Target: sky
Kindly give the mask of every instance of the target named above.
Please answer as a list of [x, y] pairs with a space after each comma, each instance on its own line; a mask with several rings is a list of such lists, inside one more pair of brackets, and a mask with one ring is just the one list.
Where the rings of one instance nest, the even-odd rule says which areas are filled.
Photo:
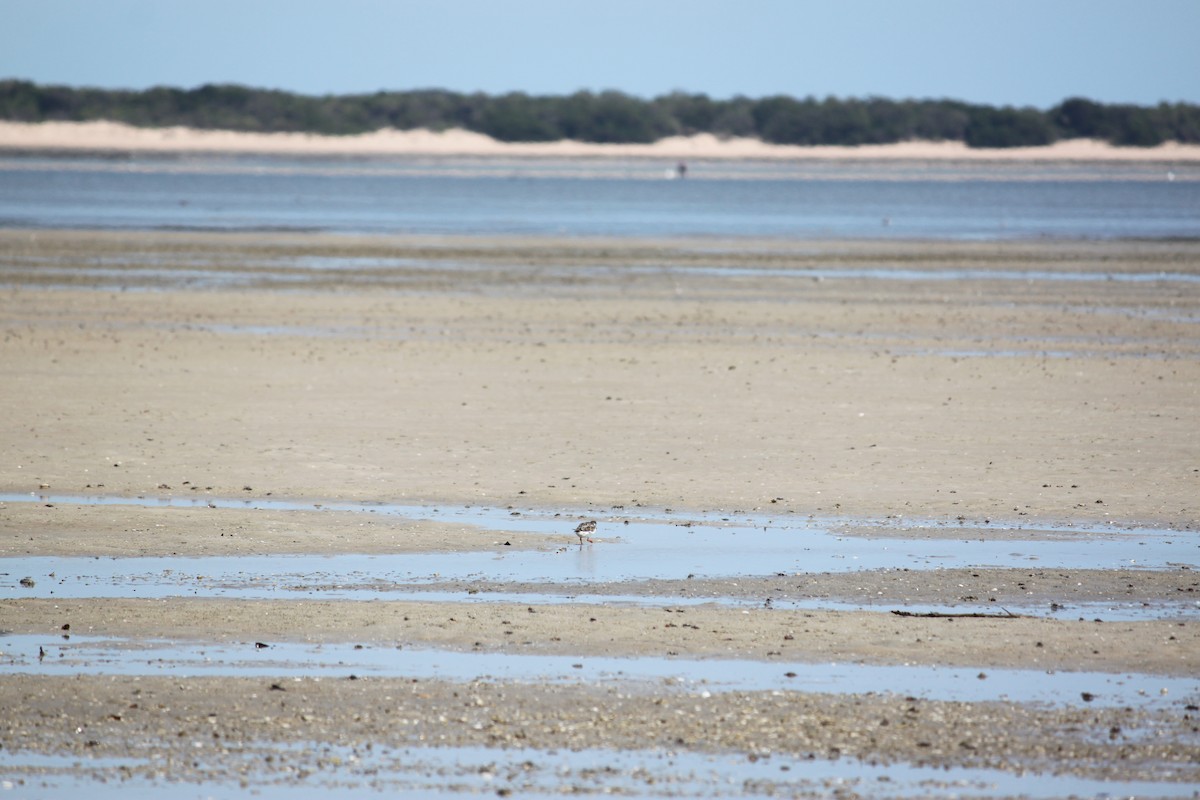
[[1200, 0], [609, 0], [0, 0], [0, 76], [53, 84], [138, 89], [161, 85], [190, 88], [207, 83], [231, 83], [317, 95], [436, 88], [465, 92], [553, 94], [614, 89], [645, 98], [680, 90], [720, 98], [743, 96], [945, 98], [997, 105], [1049, 107], [1068, 97], [1147, 105], [1163, 101], [1200, 103]]

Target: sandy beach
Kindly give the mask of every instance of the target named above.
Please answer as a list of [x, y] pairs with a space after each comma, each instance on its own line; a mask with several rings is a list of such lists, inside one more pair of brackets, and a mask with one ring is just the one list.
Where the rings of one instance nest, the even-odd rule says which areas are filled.
[[[296, 787], [316, 779], [371, 786], [351, 760], [430, 757], [437, 747], [485, 747], [491, 778], [397, 779], [380, 789], [459, 786], [461, 791], [666, 794], [685, 767], [613, 768], [620, 780], [575, 765], [550, 788], [539, 781], [558, 751], [699, 755], [772, 765], [771, 775], [720, 788], [727, 795], [829, 796], [831, 782], [798, 777], [802, 760], [836, 765], [854, 795], [888, 795], [855, 771], [894, 764], [1155, 782], [1163, 795], [1188, 796], [1200, 780], [1197, 689], [1104, 706], [1099, 675], [1191, 680], [1200, 672], [1200, 628], [1195, 621], [1200, 510], [1200, 243], [1189, 241], [821, 242], [412, 237], [0, 230], [4, 430], [0, 491], [21, 496], [0, 504], [0, 558], [147, 557], [206, 558], [357, 553], [402, 560], [405, 555], [526, 554], [604, 560], [651, 518], [681, 528], [763, 518], [783, 529], [825, 524], [850, 541], [895, 536], [949, 543], [972, 539], [1019, 543], [1152, 531], [1184, 555], [1160, 568], [1047, 568], [1033, 560], [1005, 568], [798, 570], [735, 579], [686, 575], [600, 585], [584, 600], [579, 585], [448, 577], [422, 585], [439, 601], [390, 584], [371, 602], [295, 595], [260, 601], [219, 596], [76, 598], [45, 593], [70, 576], [6, 572], [0, 626], [10, 636], [44, 636], [51, 663], [64, 636], [120, 639], [135, 651], [164, 640], [246, 648], [293, 644], [579, 658], [573, 683], [361, 675], [315, 678], [298, 666], [275, 675], [40, 674], [38, 653], [0, 648], [19, 669], [0, 677], [3, 751], [131, 760], [121, 773], [96, 766], [9, 766], [32, 794], [47, 777], [152, 782], [169, 773], [187, 786]], [[915, 698], [876, 684], [853, 691], [734, 690], [686, 683], [599, 681], [587, 668], [599, 656], [777, 664], [778, 680], [810, 663], [964, 670], [983, 688], [1006, 670], [1081, 673], [1069, 705]], [[130, 147], [131, 132], [108, 128], [19, 129], [0, 126], [0, 148]], [[497, 510], [505, 527], [317, 507], [339, 503]], [[135, 147], [224, 148], [206, 134], [145, 133]], [[900, 274], [913, 268], [986, 271], [993, 277], [939, 282]], [[989, 612], [972, 616], [900, 617], [892, 611], [928, 607]], [[304, 258], [348, 259], [335, 277], [315, 279]], [[254, 275], [234, 290], [204, 279], [229, 268]], [[595, 544], [580, 544], [571, 530], [584, 518], [600, 520]], [[1135, 610], [1119, 621], [1080, 610], [1118, 603]], [[1011, 280], [1009, 272], [1099, 277], [1095, 280]], [[193, 506], [138, 504], [138, 498], [186, 498]], [[355, 268], [355, 260], [384, 257], [394, 266]], [[1169, 147], [1155, 158], [1196, 160]], [[362, 147], [398, 147], [382, 135]]]
[[1200, 161], [1200, 145], [1186, 145], [1170, 142], [1151, 148], [1117, 147], [1093, 140], [1067, 140], [1045, 147], [992, 149], [970, 148], [959, 142], [907, 142], [885, 145], [807, 147], [769, 144], [749, 138], [720, 139], [710, 134], [667, 138], [651, 144], [600, 144], [570, 141], [542, 143], [506, 143], [467, 130], [383, 130], [355, 136], [327, 136], [293, 133], [253, 133], [180, 128], [136, 128], [119, 122], [79, 122], [26, 123], [0, 121], [0, 151], [199, 153], [247, 153], [301, 155], [386, 155], [552, 157], [606, 157], [672, 159], [856, 160], [1013, 161], [1156, 162], [1193, 164]]

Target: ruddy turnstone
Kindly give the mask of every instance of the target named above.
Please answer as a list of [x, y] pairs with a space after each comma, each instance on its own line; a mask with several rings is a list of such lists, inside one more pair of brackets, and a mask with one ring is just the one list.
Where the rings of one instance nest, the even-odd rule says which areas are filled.
[[597, 523], [593, 520], [589, 520], [579, 524], [574, 531], [579, 538], [581, 546], [584, 541], [593, 542], [593, 539], [586, 535], [595, 531], [597, 527]]

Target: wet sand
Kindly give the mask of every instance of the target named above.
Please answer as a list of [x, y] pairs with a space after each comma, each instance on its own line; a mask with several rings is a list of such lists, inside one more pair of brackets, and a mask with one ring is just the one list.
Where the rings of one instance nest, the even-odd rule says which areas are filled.
[[72, 634], [158, 639], [205, 637], [213, 641], [290, 640], [513, 651], [528, 654], [631, 657], [668, 656], [770, 660], [782, 664], [813, 661], [1047, 670], [1126, 672], [1183, 676], [1194, 675], [1200, 635], [1196, 624], [1165, 621], [1098, 623], [1090, 619], [1073, 623], [1029, 617], [1006, 618], [998, 608], [994, 618], [940, 618], [900, 617], [887, 613], [724, 608], [715, 605], [644, 608], [575, 601], [554, 605], [407, 600], [375, 603], [312, 600], [256, 601], [251, 616], [244, 602], [219, 600], [106, 600], [102, 603], [66, 600], [4, 601], [5, 628], [16, 633], [59, 632], [65, 623]]
[[[1192, 544], [1200, 521], [1200, 244], [1192, 242], [872, 243], [466, 239], [0, 231], [4, 433], [0, 491], [67, 495], [162, 496], [506, 506], [562, 514], [562, 548], [577, 520], [652, 513], [839, 517], [854, 536], [912, 519], [991, 527], [1145, 526], [1178, 530]], [[52, 677], [33, 673], [0, 678], [6, 752], [114, 755], [159, 751], [200, 784], [241, 769], [229, 741], [272, 747], [315, 741], [358, 747], [448, 744], [545, 748], [664, 748], [798, 759], [833, 757], [1170, 781], [1181, 788], [1200, 779], [1195, 697], [1160, 708], [1033, 708], [1013, 702], [914, 704], [879, 688], [847, 697], [803, 692], [696, 694], [652, 687], [541, 687], [501, 682], [339, 680], [170, 677]], [[1102, 601], [1159, 603], [1197, 590], [1194, 556], [1169, 570], [949, 570], [751, 578], [610, 585], [598, 593], [880, 601], [878, 611], [647, 607], [554, 599], [555, 586], [522, 586], [551, 600], [536, 607], [481, 599], [514, 586], [452, 581], [439, 588], [479, 594], [452, 601], [24, 600], [8, 567], [0, 623], [7, 632], [185, 639], [391, 642], [501, 652], [719, 657], [786, 662], [825, 661], [1148, 673], [1187, 678], [1200, 672], [1196, 616], [1114, 623], [1085, 619], [899, 618], [887, 612], [920, 603], [1040, 604]], [[453, 552], [548, 546], [545, 535], [341, 512], [158, 508], [30, 502], [0, 506], [0, 557]], [[239, 777], [256, 787], [295, 778], [312, 754], [258, 763]], [[985, 278], [939, 281], [928, 273], [984, 270]], [[604, 786], [597, 776], [574, 776], [578, 790]]]
[[[1171, 743], [1194, 737], [1194, 729], [1176, 715], [1098, 709], [1044, 710], [1001, 704], [930, 702], [901, 697], [844, 697], [796, 692], [701, 694], [582, 686], [564, 687], [476, 682], [459, 686], [423, 681], [361, 679], [285, 681], [142, 678], [73, 680], [73, 692], [63, 693], [61, 682], [34, 677], [0, 685], [0, 697], [54, 718], [66, 715], [78, 729], [66, 751], [90, 757], [121, 756], [127, 747], [162, 753], [161, 761], [132, 769], [129, 774], [170, 772], [178, 780], [210, 781], [216, 776], [267, 783], [301, 783], [313, 771], [350, 772], [331, 757], [318, 767], [323, 747], [345, 747], [362, 754], [412, 747], [486, 746], [495, 750], [500, 772], [522, 773], [522, 765], [503, 766], [506, 748], [730, 752], [776, 760], [775, 781], [787, 781], [786, 766], [814, 759], [861, 759], [868, 764], [911, 762], [923, 765], [1052, 770], [1066, 763], [1110, 779], [1166, 780], [1164, 795], [1187, 796], [1195, 773], [1194, 748]], [[4, 722], [5, 739], [58, 745], [37, 720], [15, 715]], [[670, 782], [646, 773], [634, 776], [640, 794], [671, 793]], [[573, 776], [556, 793], [588, 792], [596, 776]], [[496, 793], [521, 784], [512, 773], [489, 789]], [[247, 766], [243, 741], [259, 752]], [[722, 788], [737, 795], [756, 787], [735, 785]], [[1056, 732], [1052, 740], [1030, 735], [1030, 731]], [[947, 771], [943, 780], [952, 788], [956, 773]], [[1031, 791], [1037, 779], [1027, 775]], [[1156, 731], [1143, 739], [1140, 730]]]
[[[4, 276], [4, 359], [12, 377], [0, 391], [10, 420], [0, 484], [13, 491], [127, 495], [169, 493], [557, 507], [590, 510], [661, 508], [1012, 520], [1145, 522], [1185, 528], [1200, 523], [1200, 437], [1196, 420], [1200, 243], [865, 245], [691, 243], [400, 241], [323, 237], [8, 233], [0, 234], [1, 251], [15, 259], [53, 259], [63, 270], [51, 274], [35, 261]], [[811, 268], [895, 270], [913, 268], [1095, 274], [1093, 281], [817, 279], [804, 275]], [[326, 270], [254, 266], [278, 258], [357, 256], [413, 259], [415, 266]], [[248, 263], [266, 288], [175, 291]], [[1162, 272], [1191, 276], [1191, 282], [1107, 279]]]

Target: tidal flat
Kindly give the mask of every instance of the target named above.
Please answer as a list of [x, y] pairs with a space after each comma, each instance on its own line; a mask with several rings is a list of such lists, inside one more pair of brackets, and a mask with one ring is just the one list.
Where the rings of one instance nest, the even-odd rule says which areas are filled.
[[[6, 415], [0, 483], [0, 780], [20, 797], [76, 790], [127, 797], [163, 789], [269, 798], [401, 790], [441, 794], [614, 793], [629, 796], [1044, 796], [1116, 794], [1193, 797], [1200, 773], [1200, 242], [1184, 241], [885, 242], [320, 235], [316, 234], [3, 230], [0, 234], [0, 403]], [[586, 518], [599, 523], [592, 543], [571, 533]]]

